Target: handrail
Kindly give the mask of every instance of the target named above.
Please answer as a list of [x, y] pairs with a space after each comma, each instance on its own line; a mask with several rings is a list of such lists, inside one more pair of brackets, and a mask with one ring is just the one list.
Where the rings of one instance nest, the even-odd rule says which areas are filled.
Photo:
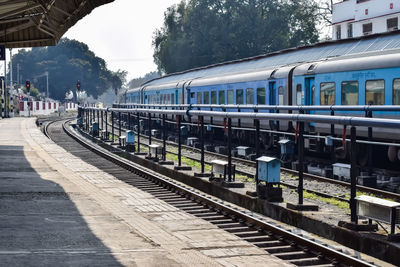
[[191, 107], [191, 109], [201, 108], [226, 109], [232, 109], [243, 110], [247, 109], [270, 110], [303, 111], [400, 111], [400, 105], [347, 105], [349, 106], [341, 105], [330, 105], [322, 106], [324, 105], [312, 106], [303, 106], [275, 105], [218, 105], [214, 104], [210, 105], [206, 104], [183, 104], [179, 105], [167, 104], [113, 104], [118, 107], [151, 108], [187, 108]]
[[184, 116], [198, 116], [213, 117], [237, 119], [269, 120], [275, 120], [292, 121], [312, 123], [321, 123], [342, 125], [351, 126], [376, 127], [400, 129], [400, 119], [370, 118], [347, 116], [316, 115], [302, 114], [276, 113], [246, 112], [225, 112], [215, 111], [193, 110], [178, 110], [156, 109], [141, 109], [137, 108], [133, 109], [115, 108], [101, 109], [99, 108], [85, 107], [86, 110], [105, 110], [109, 112], [134, 113], [141, 113], [164, 114]]

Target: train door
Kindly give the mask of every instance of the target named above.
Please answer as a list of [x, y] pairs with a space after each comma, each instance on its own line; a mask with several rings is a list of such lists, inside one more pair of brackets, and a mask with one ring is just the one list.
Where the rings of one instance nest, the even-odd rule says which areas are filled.
[[306, 78], [305, 81], [305, 105], [308, 106], [314, 106], [315, 104], [315, 78], [313, 77], [311, 78]]
[[[314, 106], [315, 104], [315, 78], [313, 77], [308, 77], [310, 78], [305, 78], [305, 105], [308, 106]], [[312, 114], [315, 112], [313, 111], [308, 111], [307, 114]], [[310, 123], [310, 126], [314, 126], [314, 123]]]
[[275, 82], [270, 82], [269, 85], [269, 105], [276, 105], [276, 82], [274, 81]]
[[174, 100], [175, 102], [174, 101], [175, 105], [179, 104], [179, 91], [177, 88], [175, 91], [175, 98]]

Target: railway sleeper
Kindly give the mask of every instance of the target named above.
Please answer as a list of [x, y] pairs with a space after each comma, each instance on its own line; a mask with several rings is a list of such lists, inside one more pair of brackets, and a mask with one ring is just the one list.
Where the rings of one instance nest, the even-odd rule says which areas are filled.
[[297, 246], [287, 245], [283, 245], [279, 246], [266, 248], [264, 248], [264, 250], [271, 254], [281, 253], [288, 252], [294, 252], [299, 251], [299, 248], [295, 247]]
[[290, 260], [289, 262], [297, 266], [308, 266], [313, 265], [311, 266], [324, 264], [328, 263], [328, 261], [324, 259], [321, 259], [315, 256], [310, 256], [312, 257], [299, 259]]

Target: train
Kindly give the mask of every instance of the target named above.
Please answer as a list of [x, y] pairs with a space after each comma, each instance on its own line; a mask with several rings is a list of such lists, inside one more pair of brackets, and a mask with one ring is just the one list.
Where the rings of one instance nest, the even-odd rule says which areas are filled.
[[[284, 50], [266, 55], [209, 66], [169, 75], [150, 81], [137, 88], [124, 92], [122, 102], [126, 104], [158, 104], [162, 105], [175, 104], [234, 105], [319, 106], [400, 106], [400, 34], [390, 33], [344, 40], [324, 42], [314, 45]], [[400, 140], [400, 130], [386, 129], [373, 129], [373, 137], [375, 141], [396, 142]], [[308, 123], [307, 131], [318, 136], [332, 134], [330, 125]], [[281, 122], [277, 127], [277, 122], [263, 121], [261, 127], [265, 129], [292, 131], [290, 123]], [[373, 117], [386, 118], [400, 118], [400, 111], [373, 111]], [[387, 158], [392, 162], [400, 160], [400, 152], [396, 147], [388, 146], [386, 150]], [[364, 111], [337, 111], [336, 115], [357, 116], [365, 116]], [[368, 128], [361, 128], [357, 134], [364, 139], [368, 136]], [[310, 114], [329, 114], [328, 110], [308, 110]], [[335, 135], [343, 135], [343, 127], [334, 126]], [[242, 126], [253, 126], [253, 121], [242, 121]], [[306, 143], [306, 149], [316, 149], [311, 142]], [[320, 151], [329, 150], [321, 144], [317, 146]], [[260, 110], [257, 112], [273, 112], [269, 110]]]

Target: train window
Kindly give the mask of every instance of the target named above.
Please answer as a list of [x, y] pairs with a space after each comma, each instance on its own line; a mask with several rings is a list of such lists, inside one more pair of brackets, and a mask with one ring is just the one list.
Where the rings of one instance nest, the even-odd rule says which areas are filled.
[[342, 105], [358, 105], [359, 85], [357, 81], [350, 81], [346, 82], [342, 82], [342, 93], [341, 97]]
[[296, 87], [296, 103], [298, 106], [302, 105], [302, 86], [301, 84], [297, 84]]
[[254, 104], [254, 89], [252, 88], [247, 88], [246, 91], [246, 104]]
[[370, 81], [366, 81], [366, 101], [366, 105], [384, 105], [385, 101], [385, 81], [383, 80], [368, 80]]
[[225, 105], [225, 91], [219, 91], [219, 97], [218, 101], [219, 99], [218, 103], [221, 105]]
[[400, 79], [394, 79], [393, 82], [393, 105], [400, 105]]
[[244, 104], [244, 93], [243, 89], [237, 89], [236, 92], [236, 104], [240, 105]]
[[227, 93], [227, 104], [234, 104], [234, 94], [233, 90], [228, 90]]
[[204, 104], [209, 104], [209, 92], [207, 91], [205, 92], [204, 93]]
[[335, 103], [335, 83], [333, 82], [329, 82], [325, 83], [321, 83], [320, 86], [320, 105], [334, 105]]
[[211, 104], [217, 104], [217, 92], [215, 91], [211, 91]]
[[202, 93], [201, 92], [197, 92], [197, 104], [202, 104]]
[[278, 89], [278, 99], [279, 103], [277, 104], [282, 105], [286, 104], [285, 103], [284, 98], [284, 87], [282, 86], [281, 85]]
[[170, 104], [171, 102], [171, 96], [169, 93], [167, 96], [167, 104]]
[[265, 99], [266, 95], [265, 88], [257, 88], [257, 104], [260, 105], [265, 105], [266, 103]]

